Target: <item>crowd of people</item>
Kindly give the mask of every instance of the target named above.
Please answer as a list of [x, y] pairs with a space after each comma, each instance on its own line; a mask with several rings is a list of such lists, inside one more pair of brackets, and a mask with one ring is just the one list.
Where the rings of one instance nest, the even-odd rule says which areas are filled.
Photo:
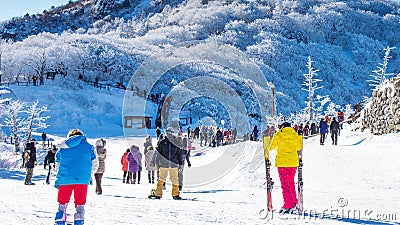
[[304, 124], [302, 123], [293, 125], [293, 129], [296, 131], [302, 131], [304, 138], [320, 135], [320, 145], [324, 145], [328, 134], [331, 133], [332, 145], [337, 145], [338, 136], [340, 136], [340, 130], [343, 129], [344, 117], [344, 113], [340, 110], [339, 109], [336, 116], [331, 116], [331, 117], [327, 115], [323, 118], [320, 119], [318, 123], [312, 122], [313, 123], [308, 122]]
[[[236, 128], [224, 130], [213, 126], [201, 126], [194, 129], [186, 128], [186, 133], [180, 126], [176, 134], [173, 128], [168, 128], [164, 135], [157, 127], [155, 146], [151, 136], [146, 137], [143, 144], [143, 152], [138, 145], [132, 145], [121, 155], [122, 181], [126, 184], [141, 184], [142, 162], [144, 160], [144, 167], [147, 172], [148, 184], [157, 184], [156, 188], [148, 198], [157, 199], [162, 198], [163, 192], [168, 174], [172, 184], [172, 199], [181, 200], [180, 193], [183, 187], [183, 171], [186, 163], [191, 168], [190, 155], [192, 145], [195, 140], [202, 146], [209, 146], [214, 147], [236, 143], [237, 139], [237, 132]], [[58, 190], [58, 209], [55, 219], [57, 224], [65, 224], [65, 212], [73, 191], [76, 211], [74, 215], [75, 224], [83, 224], [84, 218], [84, 208], [86, 200], [88, 185], [92, 183], [92, 176], [95, 180], [95, 190], [98, 195], [102, 195], [102, 179], [105, 169], [107, 152], [105, 148], [106, 142], [102, 139], [97, 140], [94, 146], [88, 143], [82, 131], [75, 129], [69, 132], [66, 140], [59, 145], [48, 150], [44, 162], [44, 168], [49, 170], [45, 182], [50, 185], [50, 178], [53, 168], [58, 167], [55, 185]], [[291, 126], [288, 122], [281, 124], [277, 133], [274, 126], [268, 128], [263, 131], [262, 136], [272, 138], [267, 151], [277, 150], [276, 163], [280, 178], [284, 202], [282, 209], [284, 213], [296, 208], [297, 200], [294, 186], [294, 177], [299, 163], [298, 152], [301, 148], [302, 137], [320, 135], [320, 144], [324, 145], [327, 133], [331, 134], [332, 144], [336, 146], [344, 118], [343, 113], [339, 110], [337, 116], [321, 118], [318, 124], [314, 123], [309, 123]], [[35, 141], [27, 143], [23, 156], [23, 166], [26, 170], [25, 185], [35, 185], [32, 181], [33, 168], [37, 165]], [[258, 126], [254, 126], [247, 140], [258, 141], [259, 133]], [[44, 132], [42, 138], [43, 143], [46, 139]], [[281, 155], [294, 155], [285, 158]], [[283, 140], [287, 140], [291, 143], [297, 143], [292, 145]]]

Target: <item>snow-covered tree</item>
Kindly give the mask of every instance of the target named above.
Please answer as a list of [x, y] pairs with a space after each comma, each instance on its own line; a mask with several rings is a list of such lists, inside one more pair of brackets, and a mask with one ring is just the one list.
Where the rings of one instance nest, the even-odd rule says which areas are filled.
[[25, 64], [33, 69], [34, 69], [35, 73], [38, 77], [41, 85], [44, 81], [44, 77], [47, 67], [48, 67], [47, 62], [47, 58], [46, 49], [44, 48], [40, 48], [38, 49], [37, 49], [26, 59]]
[[[6, 42], [4, 40], [0, 40], [0, 85], [2, 82], [2, 72], [3, 74], [2, 66], [2, 62], [3, 48], [4, 44], [2, 43]], [[1, 105], [1, 101], [0, 103]]]
[[327, 103], [331, 101], [330, 97], [328, 96], [323, 96], [317, 95], [315, 99], [316, 99], [316, 105], [318, 105], [319, 106], [315, 109], [316, 113], [315, 117], [318, 118], [325, 116], [322, 113], [324, 108]]
[[393, 57], [392, 56], [390, 56], [391, 49], [392, 50], [396, 47], [391, 47], [387, 46], [389, 47], [384, 48], [385, 52], [385, 54], [383, 58], [383, 62], [381, 64], [380, 62], [377, 70], [373, 70], [373, 75], [368, 75], [374, 79], [372, 80], [366, 80], [371, 83], [368, 85], [371, 86], [375, 88], [376, 89], [380, 87], [382, 83], [386, 80], [388, 76], [392, 76], [394, 74], [392, 73], [387, 73], [387, 67], [389, 59]]
[[332, 116], [336, 116], [337, 112], [337, 109], [341, 107], [340, 106], [335, 104], [336, 103], [330, 102], [325, 111], [325, 114], [328, 115]]
[[46, 106], [39, 107], [38, 105], [39, 101], [37, 99], [26, 111], [28, 114], [28, 118], [26, 122], [26, 126], [24, 127], [25, 133], [25, 139], [26, 143], [31, 141], [32, 132], [41, 129], [47, 128], [49, 126], [44, 122], [50, 117], [44, 116], [42, 116], [42, 114], [48, 111]]
[[308, 92], [308, 98], [307, 109], [309, 116], [309, 121], [313, 120], [314, 100], [314, 92], [319, 89], [323, 87], [319, 85], [318, 87], [317, 82], [323, 81], [322, 80], [314, 78], [319, 70], [315, 70], [312, 66], [312, 61], [310, 56], [308, 56], [308, 60], [307, 65], [308, 72], [307, 74], [303, 74], [306, 79], [303, 83], [302, 85], [306, 87], [302, 89]]
[[345, 119], [346, 118], [347, 118], [351, 116], [355, 111], [354, 111], [352, 106], [350, 105], [352, 104], [348, 104], [345, 106], [345, 110], [343, 111]]
[[24, 112], [25, 103], [18, 100], [16, 100], [5, 106], [4, 105], [5, 110], [4, 112], [5, 118], [4, 122], [6, 122], [1, 126], [5, 126], [9, 129], [14, 142], [15, 152], [19, 151], [19, 144], [22, 134], [23, 136], [23, 131], [26, 124], [26, 119], [21, 116], [20, 114], [24, 113], [25, 111]]

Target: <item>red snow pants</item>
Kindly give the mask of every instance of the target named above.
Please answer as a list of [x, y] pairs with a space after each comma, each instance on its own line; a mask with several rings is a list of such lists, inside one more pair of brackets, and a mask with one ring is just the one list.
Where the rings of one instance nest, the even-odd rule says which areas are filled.
[[283, 196], [284, 202], [283, 208], [288, 209], [294, 208], [294, 205], [298, 203], [298, 200], [296, 196], [295, 184], [294, 179], [297, 169], [297, 167], [278, 167], [278, 171], [281, 183], [282, 192]]
[[64, 204], [62, 205], [69, 203], [71, 195], [72, 195], [72, 191], [74, 191], [74, 197], [75, 209], [77, 205], [85, 205], [86, 201], [88, 186], [89, 185], [81, 184], [73, 184], [71, 185], [60, 185], [58, 189], [58, 200], [59, 204]]

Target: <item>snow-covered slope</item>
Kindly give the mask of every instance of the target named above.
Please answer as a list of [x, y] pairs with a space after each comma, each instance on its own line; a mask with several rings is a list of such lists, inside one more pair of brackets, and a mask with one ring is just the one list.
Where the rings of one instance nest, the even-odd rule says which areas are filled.
[[[174, 201], [170, 195], [171, 187], [169, 181], [162, 200], [150, 200], [146, 198], [154, 184], [147, 184], [147, 172], [142, 172], [141, 184], [123, 184], [120, 158], [127, 147], [123, 138], [106, 137], [108, 154], [106, 161], [106, 170], [103, 180], [103, 195], [95, 195], [93, 186], [90, 186], [86, 207], [86, 224], [216, 224], [265, 224], [266, 193], [265, 172], [261, 147], [261, 142], [248, 142], [216, 148], [200, 147], [196, 142], [198, 156], [192, 156], [192, 168], [186, 168], [186, 179], [190, 180], [188, 171], [197, 169], [215, 161], [221, 152], [234, 152], [242, 154], [236, 165], [226, 174], [213, 182], [195, 187], [185, 186], [181, 196], [185, 198], [196, 198], [196, 201]], [[304, 204], [306, 214], [298, 217], [292, 216], [287, 217], [274, 213], [268, 223], [277, 224], [392, 224], [400, 222], [400, 212], [398, 205], [400, 182], [396, 175], [400, 169], [398, 145], [399, 134], [373, 136], [367, 133], [353, 132], [348, 125], [339, 137], [338, 146], [333, 146], [328, 140], [325, 146], [319, 145], [318, 136], [304, 140]], [[1, 224], [51, 224], [57, 207], [56, 197], [58, 192], [53, 186], [44, 184], [46, 171], [42, 167], [44, 151], [39, 150], [39, 166], [35, 168], [33, 180], [37, 185], [33, 186], [23, 186], [24, 170], [12, 167], [0, 170], [2, 196], [0, 200]], [[280, 184], [276, 168], [272, 168], [272, 177], [275, 182], [272, 194], [274, 209], [279, 209], [282, 204]], [[0, 144], [1, 158], [11, 157], [11, 162], [16, 159], [7, 152], [7, 146]], [[133, 142], [142, 147], [144, 139], [136, 138]], [[73, 214], [73, 204], [71, 203], [68, 213]], [[206, 170], [201, 176], [206, 177], [211, 176]], [[59, 141], [63, 138], [53, 137]], [[90, 139], [93, 144], [96, 139]]]
[[[399, 73], [399, 34], [400, 26], [399, 3], [386, 0], [363, 1], [355, 0], [340, 1], [336, 0], [313, 1], [295, 0], [269, 1], [243, 0], [216, 1], [183, 0], [121, 0], [117, 1], [93, 0], [84, 0], [84, 4], [73, 10], [62, 13], [57, 9], [42, 16], [21, 18], [0, 26], [0, 35], [5, 38], [15, 38], [23, 41], [4, 45], [5, 50], [2, 56], [3, 81], [11, 81], [28, 79], [40, 69], [26, 62], [37, 61], [42, 57], [46, 58], [45, 72], [58, 72], [76, 78], [80, 75], [85, 79], [93, 81], [95, 77], [112, 83], [121, 82], [126, 85], [134, 72], [148, 56], [162, 51], [167, 48], [181, 43], [200, 40], [221, 42], [234, 47], [242, 51], [259, 65], [267, 80], [275, 85], [276, 89], [277, 110], [287, 116], [304, 108], [307, 92], [301, 91], [303, 75], [307, 73], [306, 63], [309, 55], [314, 62], [312, 67], [318, 70], [322, 88], [314, 94], [322, 96], [329, 95], [333, 102], [342, 106], [360, 102], [363, 96], [369, 96], [371, 89], [366, 80], [382, 59], [385, 47], [398, 47], [392, 50], [387, 73]], [[185, 77], [189, 74], [218, 72], [219, 68], [202, 61], [192, 66], [184, 65], [171, 68], [165, 76]], [[35, 23], [39, 18], [47, 20], [45, 24]], [[160, 88], [160, 92], [167, 92], [169, 88]], [[161, 83], [166, 87], [170, 87], [170, 83]], [[206, 72], [202, 70], [204, 66], [209, 67]], [[18, 32], [27, 31], [20, 37]], [[243, 93], [244, 89], [240, 88], [237, 93]], [[37, 34], [41, 31], [51, 32]], [[167, 78], [160, 81], [168, 82]], [[91, 6], [84, 5], [89, 2]], [[233, 67], [228, 69], [237, 70]]]

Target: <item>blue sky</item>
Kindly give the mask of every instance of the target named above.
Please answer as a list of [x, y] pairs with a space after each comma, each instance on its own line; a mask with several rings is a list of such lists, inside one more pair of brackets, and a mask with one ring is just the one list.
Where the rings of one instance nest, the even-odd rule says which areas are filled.
[[26, 13], [33, 14], [39, 13], [43, 12], [44, 9], [50, 9], [51, 6], [58, 6], [67, 4], [70, 0], [0, 0], [0, 21], [11, 19], [12, 17], [25, 15]]
[[[44, 11], [42, 10], [48, 9], [52, 6], [58, 6], [67, 4], [70, 0], [0, 0], [0, 21], [11, 19], [12, 17], [25, 15], [26, 13], [33, 14], [40, 13]], [[400, 0], [393, 0], [399, 2], [400, 2]]]

